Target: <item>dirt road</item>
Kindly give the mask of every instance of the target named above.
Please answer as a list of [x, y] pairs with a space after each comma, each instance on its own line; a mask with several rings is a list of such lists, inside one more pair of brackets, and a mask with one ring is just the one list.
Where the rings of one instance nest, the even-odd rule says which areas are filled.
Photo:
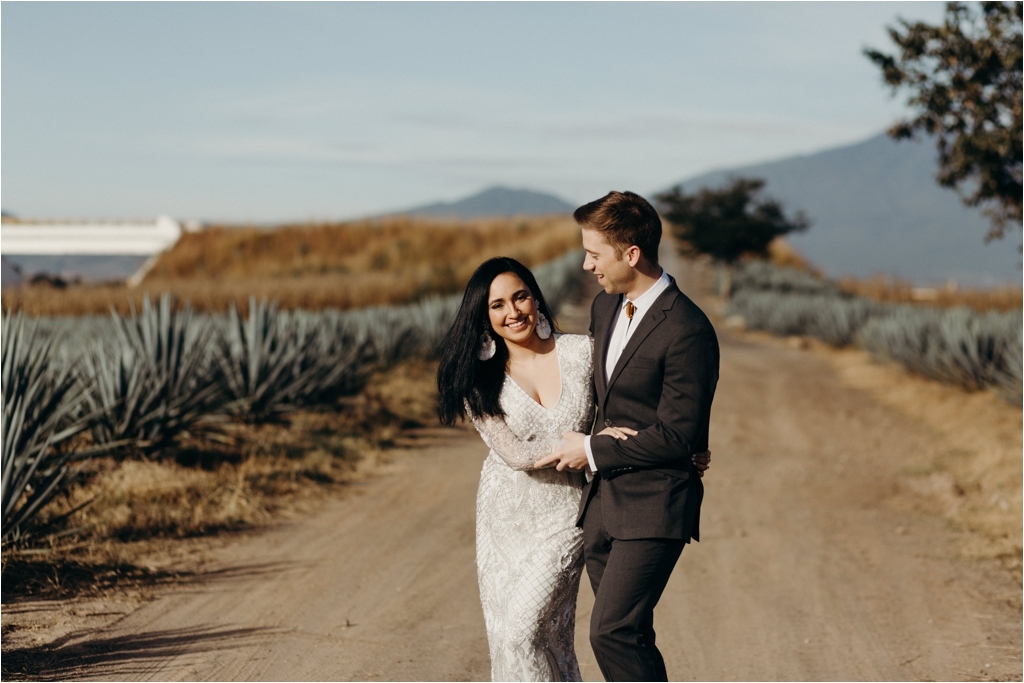
[[[990, 562], [963, 560], [957, 551], [960, 533], [937, 518], [892, 503], [903, 463], [943, 445], [934, 430], [875, 401], [868, 393], [845, 385], [829, 362], [807, 351], [722, 332], [722, 374], [712, 422], [713, 467], [707, 475], [701, 541], [686, 548], [655, 616], [670, 676], [680, 680], [791, 679], [1021, 679], [1020, 587], [1013, 575]], [[318, 513], [223, 545], [196, 580], [161, 590], [153, 599], [120, 615], [98, 615], [39, 653], [43, 677], [122, 680], [481, 680], [489, 678], [489, 664], [475, 576], [473, 538], [475, 488], [485, 449], [472, 431], [437, 431], [426, 435], [424, 448], [396, 452], [387, 472], [357, 484], [350, 494], [326, 504]], [[577, 645], [585, 680], [602, 680], [586, 641], [591, 595], [585, 578], [579, 606]], [[7, 609], [43, 609], [28, 603]]]

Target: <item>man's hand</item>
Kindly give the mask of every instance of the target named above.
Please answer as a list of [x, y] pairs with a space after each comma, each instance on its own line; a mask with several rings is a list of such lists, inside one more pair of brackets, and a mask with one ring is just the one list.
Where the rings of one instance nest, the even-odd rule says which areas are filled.
[[550, 455], [543, 458], [535, 463], [537, 469], [553, 466], [560, 472], [566, 469], [575, 470], [582, 470], [587, 467], [588, 462], [584, 446], [585, 435], [575, 432], [564, 433], [562, 445]]
[[[571, 470], [583, 470], [589, 465], [584, 446], [585, 435], [574, 432], [568, 432], [564, 434], [561, 446], [551, 454], [537, 461], [534, 466], [538, 469], [554, 466], [558, 471]], [[705, 471], [709, 469], [711, 458], [711, 450], [692, 455], [692, 461], [697, 471], [698, 476], [703, 477]], [[605, 435], [624, 440], [637, 434], [635, 430], [624, 428], [607, 428], [598, 435]]]
[[698, 476], [703, 477], [705, 471], [710, 467], [711, 451], [707, 449], [707, 451], [695, 454], [692, 457], [692, 461], [696, 468]]

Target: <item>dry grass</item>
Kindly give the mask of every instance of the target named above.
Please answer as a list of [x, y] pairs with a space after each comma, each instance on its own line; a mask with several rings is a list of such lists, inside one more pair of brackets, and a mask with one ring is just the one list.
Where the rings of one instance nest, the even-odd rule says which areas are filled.
[[915, 463], [902, 473], [900, 496], [926, 502], [926, 509], [944, 516], [957, 527], [972, 532], [964, 541], [963, 550], [968, 557], [996, 558], [1019, 577], [1021, 572], [1022, 494], [1022, 415], [1020, 407], [1009, 405], [990, 392], [966, 392], [958, 388], [915, 375], [895, 363], [878, 363], [864, 351], [838, 350], [815, 344], [815, 348], [832, 362], [845, 382], [852, 386], [869, 391], [878, 401], [926, 425], [940, 436], [941, 445], [922, 462]]
[[789, 268], [811, 272], [823, 277], [823, 272], [812, 266], [810, 262], [797, 250], [790, 245], [784, 238], [778, 237], [769, 244], [769, 260], [778, 267]]
[[406, 362], [372, 378], [364, 393], [333, 411], [293, 413], [285, 424], [236, 425], [233, 445], [200, 442], [186, 443], [162, 460], [104, 458], [91, 461], [80, 482], [46, 508], [44, 522], [51, 521], [48, 533], [28, 549], [8, 549], [4, 554], [3, 582], [4, 600], [14, 596], [79, 594], [100, 591], [119, 582], [153, 582], [161, 577], [142, 570], [154, 555], [167, 554], [184, 539], [254, 528], [280, 518], [301, 513], [375, 467], [383, 451], [394, 446], [405, 428], [437, 425], [434, 412], [436, 363], [418, 360]]
[[987, 289], [961, 289], [954, 283], [939, 287], [919, 287], [895, 277], [879, 275], [868, 279], [845, 278], [838, 281], [841, 291], [879, 301], [902, 303], [925, 304], [946, 308], [966, 306], [978, 311], [994, 310], [999, 311], [1021, 310], [1024, 305], [1024, 291], [1019, 287], [1006, 286]]
[[429, 294], [459, 292], [481, 261], [499, 255], [511, 256], [530, 266], [556, 258], [579, 245], [579, 229], [570, 217], [551, 216], [444, 223], [404, 217], [352, 223], [283, 226], [274, 230], [223, 226], [183, 235], [177, 244], [162, 256], [138, 288], [130, 289], [123, 284], [73, 285], [60, 289], [44, 284], [4, 288], [4, 307], [38, 315], [106, 313], [111, 305], [126, 313], [131, 299], [139, 303], [146, 292], [156, 296], [168, 291], [202, 311], [223, 311], [232, 303], [244, 308], [250, 297], [277, 299], [284, 308], [302, 307], [311, 310], [405, 303]]

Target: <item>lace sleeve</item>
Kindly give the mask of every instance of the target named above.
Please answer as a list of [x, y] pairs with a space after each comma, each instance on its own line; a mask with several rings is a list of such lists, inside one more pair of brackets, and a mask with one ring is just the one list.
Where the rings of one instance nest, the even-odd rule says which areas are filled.
[[560, 439], [555, 440], [538, 437], [534, 440], [526, 440], [519, 437], [510, 429], [501, 417], [490, 416], [481, 418], [474, 415], [466, 408], [470, 418], [486, 445], [507, 463], [512, 469], [521, 471], [535, 469], [533, 466], [536, 461], [552, 453]]

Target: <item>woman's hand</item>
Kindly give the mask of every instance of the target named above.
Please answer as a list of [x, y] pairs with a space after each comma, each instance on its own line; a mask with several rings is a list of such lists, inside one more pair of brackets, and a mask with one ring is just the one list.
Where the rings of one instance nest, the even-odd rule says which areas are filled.
[[693, 455], [692, 460], [697, 472], [698, 476], [703, 477], [705, 471], [710, 467], [711, 451], [707, 449], [707, 451]]
[[627, 440], [629, 436], [636, 436], [638, 432], [632, 429], [624, 427], [615, 427], [609, 426], [596, 435], [605, 435], [612, 436], [615, 438], [623, 440]]

